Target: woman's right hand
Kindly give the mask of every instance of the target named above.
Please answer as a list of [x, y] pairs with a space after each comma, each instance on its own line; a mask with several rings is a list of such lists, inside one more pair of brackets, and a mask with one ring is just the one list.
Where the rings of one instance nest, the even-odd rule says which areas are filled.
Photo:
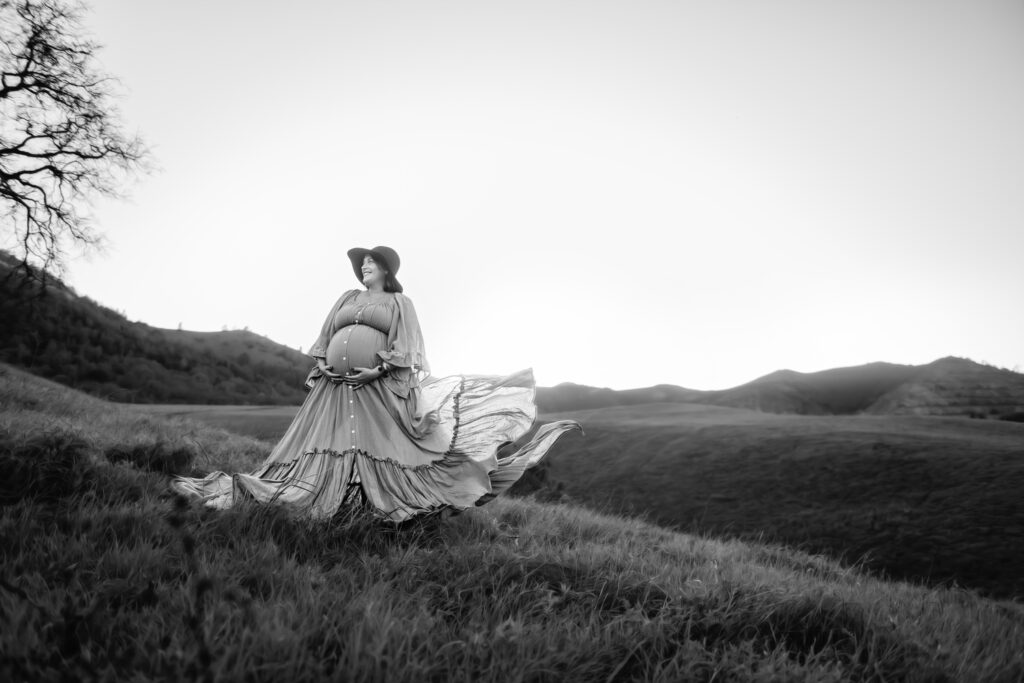
[[339, 383], [344, 380], [344, 376], [340, 374], [333, 372], [333, 366], [327, 365], [325, 361], [321, 359], [317, 363], [318, 368], [322, 374], [326, 377], [333, 383]]

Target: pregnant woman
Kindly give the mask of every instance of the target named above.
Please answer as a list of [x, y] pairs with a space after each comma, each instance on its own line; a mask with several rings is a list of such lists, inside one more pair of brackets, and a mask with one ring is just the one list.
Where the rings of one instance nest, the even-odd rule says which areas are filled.
[[398, 522], [423, 513], [482, 504], [509, 488], [529, 466], [536, 464], [560, 435], [579, 426], [575, 421], [560, 421], [541, 426], [531, 441], [514, 452], [499, 458], [499, 448], [527, 434], [536, 416], [532, 373], [527, 370], [508, 377], [478, 376], [430, 377], [415, 309], [396, 278], [401, 261], [394, 250], [381, 246], [371, 249], [353, 249], [348, 252], [356, 276], [366, 288], [346, 291], [332, 308], [310, 353], [317, 363], [305, 381], [310, 391], [285, 435], [258, 470], [250, 474], [213, 473], [202, 479], [177, 477], [172, 487], [217, 508], [226, 508], [244, 497], [288, 506], [314, 517], [329, 517], [348, 505], [368, 503], [381, 517]]

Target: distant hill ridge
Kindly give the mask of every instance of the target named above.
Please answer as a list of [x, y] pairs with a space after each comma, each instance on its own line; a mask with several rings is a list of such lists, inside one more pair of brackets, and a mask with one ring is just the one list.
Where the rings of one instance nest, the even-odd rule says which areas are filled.
[[538, 403], [543, 411], [557, 412], [661, 402], [704, 404], [755, 410], [763, 412], [814, 415], [885, 414], [938, 415], [1005, 418], [1024, 414], [1024, 374], [979, 363], [964, 358], [946, 357], [924, 365], [903, 365], [881, 362], [809, 373], [780, 370], [731, 389], [703, 391], [668, 385], [622, 391], [566, 383], [538, 391]]

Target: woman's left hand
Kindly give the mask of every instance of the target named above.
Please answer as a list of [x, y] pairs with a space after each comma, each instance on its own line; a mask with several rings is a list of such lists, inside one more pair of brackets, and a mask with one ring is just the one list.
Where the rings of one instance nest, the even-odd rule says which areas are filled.
[[371, 368], [355, 367], [350, 370], [348, 374], [344, 375], [343, 382], [357, 390], [367, 384], [380, 378], [381, 375], [376, 368]]

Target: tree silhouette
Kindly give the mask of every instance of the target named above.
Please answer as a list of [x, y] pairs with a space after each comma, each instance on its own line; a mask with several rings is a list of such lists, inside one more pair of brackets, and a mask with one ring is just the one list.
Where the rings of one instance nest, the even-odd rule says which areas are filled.
[[93, 246], [99, 241], [84, 207], [95, 195], [119, 196], [119, 188], [128, 175], [145, 168], [148, 153], [140, 139], [122, 132], [117, 109], [113, 104], [115, 80], [101, 71], [95, 61], [99, 45], [82, 36], [83, 5], [62, 0], [0, 0], [0, 216], [3, 239], [25, 266], [25, 275], [32, 275], [27, 263], [34, 262], [45, 279], [46, 269], [63, 267], [64, 247], [69, 243]]

